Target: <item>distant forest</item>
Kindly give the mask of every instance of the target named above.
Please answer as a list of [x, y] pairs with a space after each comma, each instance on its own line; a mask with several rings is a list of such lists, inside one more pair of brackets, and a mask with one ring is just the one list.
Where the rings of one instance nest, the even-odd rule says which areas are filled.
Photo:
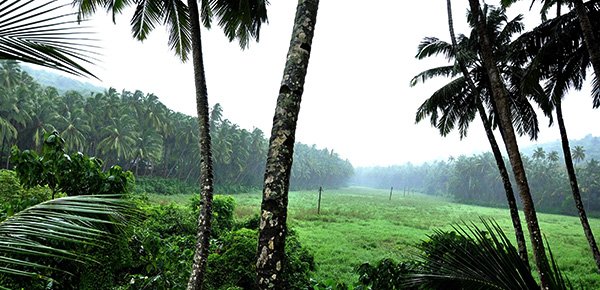
[[[89, 92], [90, 86], [83, 92], [68, 90], [62, 93], [57, 88], [40, 84], [14, 61], [6, 61], [0, 63], [0, 137], [0, 157], [1, 167], [10, 168], [9, 155], [11, 147], [15, 145], [22, 149], [40, 150], [45, 132], [58, 131], [65, 140], [68, 151], [79, 151], [103, 159], [105, 168], [115, 164], [134, 172], [136, 176], [151, 177], [176, 178], [189, 183], [195, 183], [199, 177], [199, 143], [197, 118], [173, 111], [160, 102], [157, 95], [144, 93], [138, 90], [118, 92], [112, 88], [99, 92]], [[224, 118], [222, 107], [217, 103], [212, 109], [210, 126], [213, 145], [214, 173], [217, 192], [235, 193], [253, 188], [262, 188], [268, 141], [260, 129], [246, 130]], [[353, 173], [352, 165], [331, 150], [298, 143], [295, 148], [291, 180], [291, 188], [298, 189], [345, 186]], [[66, 86], [77, 85], [77, 81]]]
[[[493, 155], [489, 152], [469, 156], [462, 155], [456, 158], [452, 157], [447, 160], [430, 162], [419, 165], [407, 164], [395, 166], [359, 168], [355, 169], [355, 175], [351, 184], [379, 188], [393, 188], [397, 191], [411, 190], [433, 195], [449, 196], [457, 202], [499, 207], [506, 207], [506, 194]], [[540, 211], [573, 215], [577, 214], [574, 204], [567, 174], [558, 142], [544, 144], [539, 147], [523, 150], [530, 153], [522, 156], [524, 161], [528, 179], [536, 206]], [[600, 138], [587, 135], [584, 139], [572, 141], [572, 154], [575, 164], [581, 193], [586, 209], [591, 216], [600, 217], [600, 157], [600, 153], [596, 144], [600, 144]], [[515, 188], [512, 171], [510, 174], [511, 180]]]

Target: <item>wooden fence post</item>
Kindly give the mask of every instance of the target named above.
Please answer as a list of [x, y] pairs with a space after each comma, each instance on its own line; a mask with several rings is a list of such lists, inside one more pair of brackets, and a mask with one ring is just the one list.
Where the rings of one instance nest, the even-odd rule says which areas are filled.
[[322, 188], [320, 185], [319, 189], [318, 202], [317, 214], [320, 214], [320, 208], [321, 200]]
[[393, 187], [392, 185], [390, 192], [389, 198], [390, 202], [392, 198]]

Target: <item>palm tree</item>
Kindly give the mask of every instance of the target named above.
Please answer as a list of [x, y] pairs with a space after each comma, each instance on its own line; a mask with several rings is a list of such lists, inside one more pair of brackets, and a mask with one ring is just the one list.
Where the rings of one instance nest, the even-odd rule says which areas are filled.
[[285, 240], [287, 232], [287, 210], [289, 183], [295, 141], [295, 133], [305, 78], [307, 73], [319, 2], [318, 0], [307, 0], [298, 2], [292, 35], [283, 77], [275, 110], [266, 166], [261, 213], [257, 254], [257, 282], [259, 289], [285, 289], [285, 281], [281, 280], [282, 267], [285, 256]]
[[[90, 34], [77, 25], [78, 21], [73, 17], [73, 13], [66, 11], [65, 5], [61, 5], [55, 1], [1, 1], [0, 10], [3, 16], [0, 20], [0, 59], [13, 60], [35, 64], [59, 70], [79, 76], [95, 77], [92, 73], [82, 66], [81, 62], [90, 64], [96, 60], [94, 51], [96, 47], [86, 41], [85, 34]], [[2, 79], [6, 85], [8, 80], [5, 75]]]
[[[198, 220], [198, 239], [192, 272], [188, 285], [188, 289], [201, 289], [208, 255], [212, 210], [213, 179], [208, 101], [202, 51], [200, 21], [205, 27], [210, 28], [213, 17], [218, 18], [220, 25], [230, 41], [238, 38], [240, 46], [244, 48], [248, 46], [251, 38], [259, 39], [261, 24], [267, 20], [266, 8], [267, 0], [239, 0], [235, 1], [221, 0], [200, 0], [201, 4], [199, 8], [196, 0], [187, 0], [187, 8], [183, 1], [177, 0], [166, 1], [158, 0], [137, 2], [135, 12], [131, 21], [134, 37], [139, 40], [145, 40], [148, 34], [155, 26], [164, 22], [169, 30], [169, 45], [183, 61], [187, 60], [188, 54], [191, 50], [196, 92], [196, 101], [200, 136], [200, 187], [202, 206]], [[95, 12], [97, 6], [102, 5], [112, 10], [113, 15], [121, 12], [124, 6], [133, 3], [126, 1], [118, 1], [115, 5], [112, 1], [96, 0], [76, 0], [81, 14], [85, 16]]]
[[[552, 5], [557, 4], [559, 11], [561, 5], [566, 4], [569, 6], [573, 7], [579, 24], [581, 36], [585, 44], [585, 49], [589, 57], [589, 59], [595, 74], [595, 78], [593, 84], [593, 91], [597, 91], [600, 90], [600, 81], [598, 81], [600, 74], [600, 40], [598, 39], [594, 27], [590, 19], [589, 12], [591, 8], [591, 5], [596, 5], [595, 1], [588, 1], [589, 6], [581, 0], [563, 1], [565, 0], [539, 0], [543, 3], [542, 14], [544, 18], [546, 12]], [[593, 93], [594, 103], [594, 107], [600, 106], [600, 95]], [[502, 0], [501, 3], [505, 6], [509, 6], [519, 0]], [[532, 4], [537, 1], [536, 0], [532, 0]]]
[[[572, 36], [568, 36], [573, 29], [568, 25], [558, 25], [554, 24], [550, 31], [544, 44], [539, 47], [537, 54], [533, 56], [528, 70], [534, 79], [545, 80], [544, 92], [556, 113], [556, 118], [560, 134], [564, 159], [570, 186], [583, 228], [598, 269], [600, 271], [600, 253], [587, 218], [580, 192], [566, 129], [562, 108], [562, 100], [571, 88], [581, 90], [589, 61], [585, 55], [584, 49], [580, 46], [578, 41], [572, 41]], [[545, 1], [545, 9], [549, 9], [552, 3], [556, 3], [557, 14], [556, 18], [560, 22], [562, 1]], [[537, 28], [530, 34], [535, 36], [536, 31], [545, 31], [543, 24], [541, 28]], [[559, 160], [557, 152], [553, 159]], [[520, 38], [527, 39], [531, 36], [527, 35]]]
[[500, 75], [498, 67], [489, 36], [487, 32], [487, 26], [485, 18], [481, 12], [479, 0], [469, 0], [471, 11], [476, 27], [479, 42], [481, 50], [481, 57], [490, 82], [492, 101], [498, 113], [500, 128], [517, 183], [523, 204], [523, 208], [529, 231], [534, 256], [534, 260], [540, 277], [541, 287], [544, 289], [549, 289], [550, 282], [549, 271], [549, 266], [547, 260], [537, 216], [517, 142], [512, 121], [507, 90]]
[[584, 146], [575, 146], [572, 150], [572, 156], [574, 161], [578, 163], [584, 160], [586, 156], [585, 153], [585, 149], [582, 147]]
[[546, 158], [546, 154], [545, 150], [541, 147], [537, 147], [534, 151], [532, 155], [532, 158], [541, 160]]
[[[433, 38], [426, 38], [419, 47], [418, 58], [422, 58], [444, 52], [448, 58], [454, 58], [455, 64], [451, 66], [430, 69], [416, 76], [412, 81], [413, 86], [420, 79], [424, 80], [426, 76], [441, 75], [453, 75], [459, 73], [463, 75], [434, 93], [418, 110], [416, 121], [419, 122], [429, 115], [433, 126], [439, 128], [441, 136], [445, 136], [457, 125], [461, 138], [466, 135], [469, 124], [476, 115], [480, 116], [496, 162], [504, 187], [520, 255], [525, 262], [528, 260], [526, 246], [515, 197], [507, 170], [500, 150], [494, 135], [491, 121], [488, 117], [483, 104], [489, 98], [482, 95], [489, 91], [485, 80], [477, 80], [478, 87], [474, 78], [481, 74], [482, 67], [473, 59], [476, 55], [474, 49], [466, 46], [471, 46], [473, 41], [461, 34], [461, 45], [457, 41], [454, 32], [451, 5], [450, 1], [447, 1], [449, 27], [452, 45]], [[493, 29], [492, 33], [496, 39], [503, 39], [496, 41], [496, 47], [504, 45], [509, 41], [513, 30], [520, 25], [520, 15], [509, 22], [502, 9], [492, 9], [489, 13], [488, 21], [492, 24]], [[534, 124], [529, 126], [520, 126], [536, 130], [538, 126]], [[534, 131], [529, 133], [532, 137], [538, 134]], [[471, 64], [472, 72], [469, 71], [467, 63]], [[521, 123], [528, 120], [521, 119]], [[443, 115], [438, 115], [439, 110]]]

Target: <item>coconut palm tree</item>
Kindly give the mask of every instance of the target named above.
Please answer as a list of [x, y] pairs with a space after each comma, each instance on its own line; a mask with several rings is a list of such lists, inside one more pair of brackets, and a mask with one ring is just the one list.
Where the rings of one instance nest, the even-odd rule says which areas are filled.
[[298, 2], [292, 35], [276, 107], [268, 150], [262, 201], [257, 254], [257, 284], [260, 289], [285, 289], [285, 281], [281, 280], [282, 267], [285, 256], [285, 240], [287, 232], [287, 210], [289, 183], [293, 157], [296, 125], [299, 113], [305, 78], [307, 73], [319, 2], [318, 0], [307, 0]]
[[490, 84], [492, 101], [497, 111], [499, 121], [499, 125], [515, 178], [523, 204], [523, 209], [529, 230], [534, 259], [540, 279], [542, 289], [549, 289], [550, 285], [549, 265], [548, 265], [542, 237], [534, 205], [518, 145], [513, 125], [509, 103], [510, 99], [507, 93], [507, 89], [500, 75], [497, 62], [487, 30], [487, 24], [478, 0], [469, 0], [471, 12], [478, 36], [478, 40], [481, 50], [481, 56]]
[[572, 156], [574, 161], [578, 163], [583, 161], [584, 160], [586, 156], [585, 153], [585, 148], [584, 150], [583, 146], [575, 146], [572, 150]]
[[[556, 113], [556, 118], [561, 138], [561, 145], [570, 186], [583, 228], [598, 269], [600, 271], [600, 253], [587, 218], [580, 192], [566, 129], [562, 107], [562, 100], [571, 89], [581, 90], [586, 74], [586, 69], [591, 61], [574, 31], [581, 29], [580, 25], [575, 24], [571, 17], [562, 17], [561, 12], [562, 1], [545, 1], [543, 11], [547, 11], [556, 3], [557, 14], [555, 19], [539, 26], [531, 32], [521, 36], [517, 42], [532, 43], [531, 39], [541, 39], [541, 45], [536, 46], [528, 45], [533, 52], [527, 73], [537, 82], [545, 81], [544, 92], [549, 103]], [[558, 161], [558, 153], [554, 158]]]
[[[450, 44], [434, 38], [426, 38], [419, 47], [418, 58], [444, 53], [448, 59], [454, 59], [455, 64], [449, 66], [431, 69], [419, 74], [411, 82], [412, 86], [419, 81], [436, 75], [451, 76], [458, 74], [462, 75], [437, 91], [418, 108], [416, 120], [418, 123], [429, 115], [433, 126], [439, 128], [441, 136], [445, 136], [456, 126], [460, 133], [461, 138], [467, 134], [467, 130], [470, 123], [476, 115], [480, 116], [496, 162], [504, 187], [520, 255], [524, 262], [528, 260], [525, 240], [513, 190], [504, 160], [493, 132], [493, 125], [484, 107], [484, 102], [489, 101], [489, 89], [486, 80], [479, 78], [485, 75], [478, 59], [473, 40], [463, 35], [460, 36], [460, 46], [454, 33], [451, 5], [450, 1], [447, 1], [449, 27], [452, 43]], [[519, 16], [509, 21], [504, 13], [503, 9], [491, 9], [488, 13], [488, 21], [492, 29], [491, 33], [496, 40], [495, 47], [498, 51], [503, 46], [509, 46], [510, 39], [513, 33], [519, 30], [521, 17]], [[521, 125], [520, 128], [528, 128], [533, 131], [528, 132], [533, 139], [537, 133], [537, 123], [530, 125]], [[528, 118], [518, 118], [514, 121], [522, 123], [536, 120]], [[528, 102], [512, 102], [517, 104], [530, 106]]]
[[[267, 1], [263, 0], [239, 0], [235, 1], [221, 0], [198, 0], [188, 0], [187, 5], [181, 0], [152, 0], [135, 2], [136, 9], [131, 21], [133, 36], [139, 40], [145, 40], [149, 32], [158, 25], [165, 23], [169, 31], [169, 45], [183, 61], [187, 60], [189, 52], [191, 51], [196, 91], [196, 101], [200, 136], [200, 187], [202, 206], [198, 221], [198, 239], [191, 277], [187, 289], [201, 289], [208, 253], [212, 211], [213, 176], [212, 167], [211, 144], [209, 128], [209, 119], [208, 98], [203, 61], [200, 22], [206, 27], [210, 28], [213, 18], [217, 18], [219, 24], [231, 42], [236, 38], [242, 48], [247, 47], [252, 38], [258, 39], [261, 26], [267, 19], [266, 9]], [[99, 6], [103, 6], [109, 9], [114, 15], [120, 13], [126, 5], [135, 4], [128, 1], [76, 0], [81, 15], [85, 16], [94, 13]]]
[[[574, 8], [575, 15], [578, 21], [580, 29], [579, 33], [585, 44], [585, 49], [589, 57], [593, 69], [595, 73], [595, 79], [593, 83], [595, 92], [600, 89], [600, 82], [597, 80], [600, 75], [600, 40], [596, 33], [598, 29], [594, 27], [589, 13], [593, 5], [597, 5], [596, 1], [589, 1], [585, 4], [583, 0], [574, 0], [570, 1], [558, 0], [539, 0], [543, 3], [541, 12], [543, 18], [550, 7], [557, 4], [559, 10], [562, 5], [567, 5]], [[600, 96], [594, 93], [594, 107], [600, 106]], [[519, 0], [502, 0], [501, 3], [505, 6], [509, 6]], [[532, 4], [536, 2], [536, 0], [532, 0]]]

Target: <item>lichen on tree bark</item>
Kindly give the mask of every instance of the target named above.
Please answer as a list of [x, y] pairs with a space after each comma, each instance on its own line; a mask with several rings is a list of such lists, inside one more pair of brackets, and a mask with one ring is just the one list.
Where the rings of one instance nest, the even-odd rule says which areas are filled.
[[257, 253], [257, 284], [260, 289], [285, 289], [285, 282], [281, 274], [284, 269], [285, 247], [288, 194], [290, 174], [292, 166], [296, 127], [311, 48], [319, 0], [300, 0], [298, 3], [292, 36], [274, 116], [266, 167], [265, 177]]

